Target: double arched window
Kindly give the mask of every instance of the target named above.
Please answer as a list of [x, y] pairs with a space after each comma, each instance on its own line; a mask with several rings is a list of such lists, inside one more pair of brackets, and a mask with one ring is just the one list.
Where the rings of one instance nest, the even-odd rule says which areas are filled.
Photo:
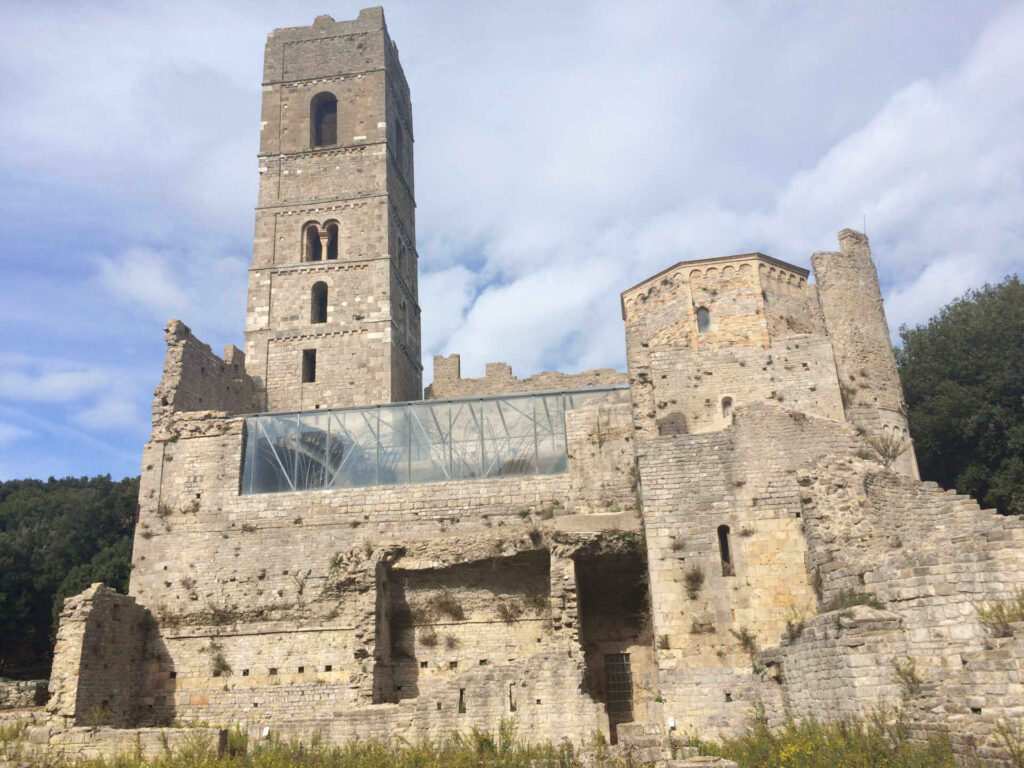
[[337, 99], [332, 93], [322, 92], [313, 97], [310, 104], [310, 114], [311, 146], [315, 147], [332, 146], [337, 144]]
[[328, 221], [322, 229], [317, 222], [309, 222], [304, 225], [302, 239], [302, 261], [309, 262], [321, 261], [322, 259], [333, 260], [338, 259], [339, 245], [339, 225], [337, 221]]
[[327, 322], [328, 290], [326, 283], [319, 281], [312, 286], [311, 293], [311, 301], [310, 320], [311, 324], [321, 324]]

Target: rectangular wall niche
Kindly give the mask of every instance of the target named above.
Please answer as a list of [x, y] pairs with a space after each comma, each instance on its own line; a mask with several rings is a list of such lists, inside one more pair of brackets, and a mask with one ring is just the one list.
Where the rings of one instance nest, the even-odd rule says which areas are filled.
[[575, 569], [580, 598], [580, 636], [586, 666], [588, 691], [592, 698], [605, 704], [613, 743], [617, 743], [617, 724], [634, 721], [637, 714], [634, 710], [634, 687], [639, 680], [635, 676], [652, 673], [654, 668], [645, 560], [640, 552], [632, 552], [577, 556]]

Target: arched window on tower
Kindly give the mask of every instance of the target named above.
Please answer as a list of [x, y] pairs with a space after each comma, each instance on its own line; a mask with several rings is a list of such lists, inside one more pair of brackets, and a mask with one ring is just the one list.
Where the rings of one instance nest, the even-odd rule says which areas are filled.
[[304, 233], [304, 239], [303, 260], [309, 262], [322, 260], [322, 249], [320, 237], [319, 228], [315, 223], [311, 223], [306, 226]]
[[329, 92], [322, 92], [313, 97], [310, 107], [311, 145], [316, 147], [337, 145], [337, 98]]
[[326, 259], [331, 260], [338, 258], [338, 247], [339, 227], [337, 222], [329, 222], [326, 226], [328, 237]]
[[310, 322], [313, 324], [327, 323], [328, 289], [327, 284], [321, 281], [314, 284], [311, 291], [311, 307]]
[[722, 415], [724, 419], [731, 420], [733, 407], [733, 399], [727, 396], [722, 398], [721, 405]]
[[710, 326], [710, 311], [705, 307], [699, 307], [696, 312], [697, 320], [698, 333], [704, 333], [708, 331]]
[[722, 568], [722, 575], [728, 577], [735, 575], [735, 569], [732, 561], [731, 554], [729, 537], [730, 529], [728, 525], [720, 525], [717, 530]]

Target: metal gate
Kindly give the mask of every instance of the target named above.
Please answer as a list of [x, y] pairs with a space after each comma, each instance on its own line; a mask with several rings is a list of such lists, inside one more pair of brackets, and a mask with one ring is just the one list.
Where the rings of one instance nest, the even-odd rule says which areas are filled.
[[629, 654], [619, 653], [604, 655], [606, 701], [606, 707], [610, 720], [617, 722], [627, 722], [633, 720], [633, 686]]

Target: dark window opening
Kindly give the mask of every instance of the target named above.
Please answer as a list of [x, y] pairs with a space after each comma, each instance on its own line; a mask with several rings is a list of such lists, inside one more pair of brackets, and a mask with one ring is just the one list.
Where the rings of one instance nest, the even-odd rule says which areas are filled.
[[326, 225], [326, 229], [328, 237], [326, 258], [330, 260], [338, 259], [338, 245], [339, 229], [337, 223], [331, 222]]
[[512, 714], [517, 711], [517, 707], [515, 697], [515, 683], [511, 683], [509, 686], [509, 710]]
[[697, 324], [699, 333], [704, 333], [708, 331], [710, 326], [710, 313], [708, 309], [704, 307], [697, 308]]
[[337, 98], [331, 93], [324, 92], [316, 95], [312, 100], [310, 109], [311, 119], [311, 142], [314, 147], [337, 145]]
[[310, 322], [313, 324], [327, 323], [328, 289], [327, 284], [321, 281], [314, 284], [311, 291], [311, 309]]
[[731, 557], [729, 537], [730, 529], [728, 525], [720, 525], [717, 530], [722, 568], [722, 576], [735, 576], [735, 569]]
[[308, 349], [302, 351], [302, 383], [311, 383], [316, 381], [316, 349]]
[[332, 665], [325, 665], [324, 670], [326, 672], [331, 672], [332, 670]]
[[459, 689], [458, 710], [457, 710], [460, 715], [466, 713], [465, 694], [465, 689]]
[[278, 672], [277, 668], [270, 668], [269, 671], [269, 675], [273, 676], [277, 676]]
[[723, 417], [728, 419], [732, 414], [733, 401], [731, 397], [726, 397], [722, 399], [721, 404], [722, 413]]
[[308, 262], [320, 261], [322, 257], [322, 247], [319, 233], [319, 229], [316, 224], [311, 224], [306, 227], [305, 234], [304, 260]]

